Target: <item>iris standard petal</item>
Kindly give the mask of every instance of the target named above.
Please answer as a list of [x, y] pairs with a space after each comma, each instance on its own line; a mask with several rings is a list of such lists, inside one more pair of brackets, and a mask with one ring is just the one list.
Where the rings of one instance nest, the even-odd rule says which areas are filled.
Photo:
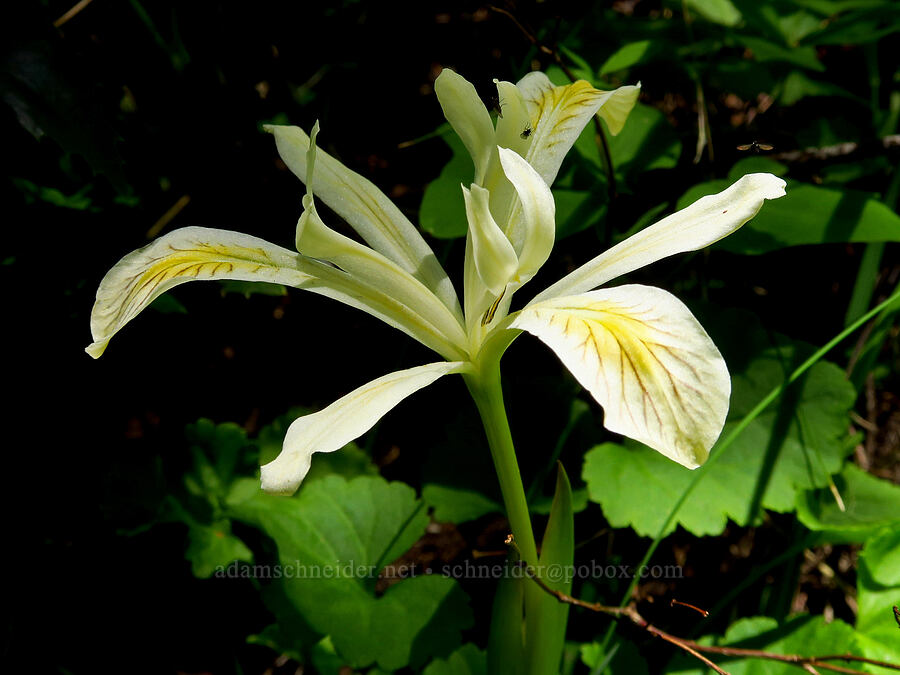
[[518, 259], [511, 243], [492, 217], [489, 207], [490, 192], [472, 183], [471, 190], [462, 186], [469, 229], [471, 236], [472, 253], [476, 269], [485, 286], [493, 295], [500, 295], [515, 275], [518, 267]]
[[499, 155], [504, 173], [513, 186], [518, 197], [510, 214], [507, 234], [518, 254], [519, 262], [518, 269], [519, 283], [526, 283], [546, 261], [552, 249], [555, 237], [555, 204], [552, 193], [548, 185], [531, 165], [517, 153], [509, 149], [499, 148]]
[[701, 198], [692, 204], [628, 238], [580, 267], [536, 296], [531, 303], [537, 303], [549, 298], [580, 293], [589, 290], [617, 277], [669, 256], [706, 247], [738, 229], [758, 212], [765, 200], [778, 198], [785, 195], [785, 181], [771, 174], [759, 173], [744, 176], [724, 191]]
[[436, 80], [434, 88], [445, 117], [464, 144], [472, 157], [475, 167], [475, 183], [481, 184], [484, 180], [495, 144], [494, 137], [494, 127], [489, 113], [478, 95], [474, 86], [464, 78], [450, 69], [444, 68]]
[[471, 366], [464, 362], [440, 362], [395, 372], [372, 381], [341, 398], [322, 410], [299, 418], [292, 423], [287, 432], [282, 451], [275, 460], [261, 467], [261, 486], [264, 491], [275, 494], [292, 494], [299, 486], [309, 470], [312, 454], [316, 452], [334, 452], [367, 431], [385, 414], [405, 398], [446, 374], [463, 372]]
[[[462, 310], [452, 283], [431, 249], [416, 228], [390, 199], [373, 184], [320, 149], [316, 153], [315, 173], [312, 188], [316, 195], [355, 230], [367, 244], [397, 264], [424, 284], [462, 321]], [[307, 170], [307, 151], [309, 147], [309, 136], [298, 127], [266, 125], [265, 129], [274, 135], [280, 156], [291, 171], [305, 183]]]
[[568, 85], [555, 86], [544, 73], [531, 72], [516, 83], [524, 98], [532, 124], [531, 141], [525, 157], [550, 186], [553, 182], [564, 158], [593, 115], [610, 101], [615, 101], [616, 112], [609, 117], [620, 127], [618, 120], [624, 121], [621, 108], [630, 100], [632, 105], [636, 97], [633, 86], [623, 92], [619, 90], [605, 91], [598, 90], [583, 79]]
[[637, 285], [627, 285], [573, 296], [556, 298], [524, 308], [509, 326], [532, 333], [550, 347], [580, 383], [604, 408], [604, 425], [612, 431], [640, 441], [687, 468], [695, 468], [704, 462], [723, 428], [729, 405], [730, 379], [725, 362], [712, 341], [684, 304], [667, 292], [657, 288]]

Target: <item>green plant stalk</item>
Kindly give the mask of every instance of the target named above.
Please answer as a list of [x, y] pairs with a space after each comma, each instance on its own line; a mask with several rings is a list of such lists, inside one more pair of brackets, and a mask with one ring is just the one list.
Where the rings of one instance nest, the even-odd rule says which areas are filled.
[[[724, 449], [731, 445], [752, 422], [758, 416], [783, 393], [786, 388], [800, 377], [839, 343], [893, 303], [900, 299], [900, 285], [888, 298], [848, 326], [812, 355], [792, 372], [782, 383], [767, 394], [716, 446], [703, 468], [698, 469], [693, 479], [674, 506], [639, 564], [637, 568], [641, 569], [647, 564], [664, 537], [667, 530], [688, 498], [707, 472], [707, 467], [711, 466], [721, 455]], [[623, 595], [620, 607], [626, 606], [639, 578], [634, 577]], [[605, 652], [615, 630], [615, 623], [607, 631], [601, 646], [601, 652]]]
[[[463, 376], [479, 411], [487, 437], [509, 522], [521, 559], [531, 566], [536, 567], [538, 562], [537, 550], [526, 496], [516, 456], [503, 400], [499, 363], [499, 358], [488, 358], [477, 364], [477, 371]], [[537, 628], [540, 604], [543, 599], [543, 591], [535, 584], [525, 584], [524, 589], [525, 623], [525, 649], [530, 655], [543, 648], [540, 632]]]

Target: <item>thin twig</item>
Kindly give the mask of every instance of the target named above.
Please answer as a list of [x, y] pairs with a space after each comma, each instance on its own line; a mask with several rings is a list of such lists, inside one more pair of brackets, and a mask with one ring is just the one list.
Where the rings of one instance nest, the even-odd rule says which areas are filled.
[[53, 22], [54, 28], [59, 28], [69, 21], [73, 18], [90, 4], [93, 0], [81, 0]]
[[900, 146], [900, 133], [883, 137], [872, 142], [848, 142], [822, 147], [810, 147], [805, 149], [789, 151], [768, 155], [772, 159], [787, 162], [803, 162], [811, 160], [823, 161], [843, 157], [866, 149], [878, 151]]
[[147, 231], [146, 236], [149, 240], [155, 237], [190, 203], [190, 196], [185, 194], [176, 201]]
[[840, 660], [876, 666], [900, 672], [900, 665], [850, 654], [839, 654], [807, 657], [793, 654], [779, 654], [762, 650], [723, 646], [705, 645], [673, 635], [654, 626], [640, 615], [633, 604], [621, 608], [583, 601], [551, 588], [523, 561], [519, 561], [519, 565], [524, 568], [526, 576], [535, 582], [539, 587], [562, 603], [580, 607], [618, 619], [627, 618], [632, 624], [694, 656], [721, 675], [729, 674], [707, 658], [701, 652], [726, 656], [776, 661], [796, 666], [808, 672], [814, 673], [819, 669], [851, 675], [864, 675], [864, 671], [837, 665], [827, 662]]

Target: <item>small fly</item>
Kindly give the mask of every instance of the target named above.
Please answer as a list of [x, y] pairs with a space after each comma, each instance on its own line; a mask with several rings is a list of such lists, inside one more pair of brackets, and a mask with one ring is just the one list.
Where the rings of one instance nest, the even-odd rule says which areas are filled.
[[758, 154], [761, 150], [766, 152], [771, 151], [775, 148], [772, 145], [758, 142], [759, 141], [752, 141], [751, 143], [739, 145], [735, 148], [740, 151], [746, 151], [751, 150]]
[[530, 125], [525, 127], [525, 128], [520, 135], [521, 138], [526, 139], [531, 135], [533, 131], [531, 126]]

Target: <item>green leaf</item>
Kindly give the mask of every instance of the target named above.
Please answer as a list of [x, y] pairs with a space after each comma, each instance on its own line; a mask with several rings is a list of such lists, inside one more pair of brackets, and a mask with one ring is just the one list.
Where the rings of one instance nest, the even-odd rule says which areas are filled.
[[207, 578], [213, 576], [216, 571], [224, 568], [234, 561], [253, 562], [253, 554], [245, 544], [237, 537], [232, 534], [229, 520], [221, 520], [210, 526], [195, 524], [189, 526], [189, 544], [184, 557], [191, 561], [193, 575], [200, 578]]
[[847, 464], [841, 475], [835, 478], [835, 483], [847, 510], [841, 511], [829, 489], [820, 489], [800, 494], [797, 509], [799, 520], [809, 529], [821, 533], [821, 541], [863, 542], [885, 527], [900, 526], [900, 487], [875, 477], [852, 464]]
[[872, 581], [882, 586], [900, 586], [900, 530], [896, 526], [896, 521], [900, 519], [900, 509], [895, 509], [894, 513], [895, 517], [893, 527], [867, 542], [863, 551], [862, 556]]
[[741, 13], [730, 0], [686, 0], [686, 6], [707, 20], [711, 22], [726, 26], [734, 26], [741, 22], [742, 17]]
[[[716, 535], [723, 531], [729, 518], [742, 526], [758, 521], [760, 506], [779, 512], [792, 511], [800, 490], [826, 486], [830, 475], [839, 471], [849, 448], [846, 443], [848, 415], [856, 394], [839, 367], [824, 361], [814, 365], [802, 380], [795, 383], [780, 400], [756, 418], [715, 463], [695, 470], [706, 473], [669, 528], [671, 532], [678, 523], [696, 535]], [[615, 527], [632, 526], [640, 535], [655, 536], [678, 499], [694, 477], [693, 473], [638, 443], [628, 440], [623, 444], [605, 443], [587, 453], [582, 475], [588, 487], [590, 500], [600, 504], [609, 523]], [[793, 365], [812, 351], [810, 347], [776, 336], [774, 347], [752, 316], [731, 311], [701, 320], [729, 362], [733, 379], [731, 408], [723, 437], [758, 401], [782, 381]]]
[[626, 69], [638, 64], [645, 63], [661, 52], [657, 41], [649, 40], [643, 40], [641, 41], [631, 42], [620, 48], [611, 56], [606, 61], [601, 67], [599, 71], [599, 75], [604, 75], [608, 73]]
[[819, 60], [815, 48], [811, 46], [793, 47], [786, 47], [755, 36], [741, 35], [736, 38], [739, 43], [752, 50], [754, 58], [760, 62], [786, 62], [820, 72], [825, 70], [824, 66]]
[[607, 206], [600, 201], [601, 192], [581, 190], [553, 189], [553, 194], [556, 207], [556, 239], [560, 240], [584, 230], [592, 226], [601, 218], [605, 216]]
[[466, 216], [461, 184], [470, 185], [474, 177], [472, 160], [461, 140], [453, 132], [442, 136], [445, 143], [450, 147], [452, 154], [450, 161], [444, 166], [439, 176], [426, 186], [419, 214], [419, 222], [421, 229], [438, 238], [447, 239], [462, 237], [466, 235], [468, 224]]
[[847, 98], [865, 104], [863, 100], [844, 89], [828, 81], [815, 80], [798, 71], [792, 71], [784, 80], [779, 98], [783, 105], [790, 106], [807, 97], [836, 97]]
[[381, 569], [410, 548], [423, 532], [428, 520], [425, 508], [408, 485], [388, 482], [379, 477], [360, 476], [349, 481], [335, 474], [304, 485], [295, 499], [259, 494], [233, 506], [231, 516], [262, 528], [275, 542], [284, 572], [284, 589], [292, 604], [316, 632], [330, 636], [339, 655], [355, 668], [375, 663], [390, 671], [410, 665], [419, 666], [432, 656], [449, 654], [460, 642], [460, 632], [473, 621], [466, 596], [452, 579], [434, 576], [421, 576], [394, 583], [378, 598], [374, 587]]
[[425, 668], [421, 675], [487, 675], [487, 669], [485, 653], [472, 644], [466, 644], [455, 651], [446, 659], [436, 659]]
[[[549, 588], [571, 595], [572, 579], [569, 571], [574, 563], [574, 522], [571, 486], [562, 465], [558, 464], [556, 488], [550, 515], [542, 541], [537, 574]], [[526, 636], [530, 673], [554, 673], [559, 671], [565, 636], [569, 605], [558, 601], [553, 595], [545, 594], [542, 599], [536, 620], [526, 617], [527, 629]]]
[[[634, 644], [629, 641], [622, 641], [612, 647], [609, 654], [605, 654], [601, 649], [601, 644], [596, 642], [581, 645], [580, 654], [582, 662], [591, 669], [591, 673], [612, 673], [612, 675], [649, 675], [647, 663]], [[606, 669], [597, 670], [605, 661], [608, 665]]]
[[900, 544], [897, 540], [897, 533], [888, 533], [865, 546], [858, 569], [857, 580], [857, 601], [858, 607], [855, 642], [858, 649], [867, 657], [900, 664], [900, 628], [893, 614], [893, 606], [900, 606], [900, 585], [897, 581], [897, 560], [900, 555]]
[[[859, 649], [853, 649], [854, 629], [838, 619], [827, 624], [822, 617], [801, 617], [789, 619], [779, 626], [777, 621], [768, 617], [757, 617], [742, 619], [730, 626], [723, 638], [707, 636], [698, 641], [702, 644], [761, 650], [777, 654], [810, 656], [840, 653], [859, 653]], [[710, 658], [733, 675], [795, 675], [800, 671], [795, 664], [733, 656], [723, 656], [712, 654]], [[695, 659], [679, 654], [665, 671], [673, 675], [705, 675], [710, 671]]]
[[[766, 203], [757, 215], [739, 230], [716, 244], [716, 249], [745, 254], [759, 254], [795, 245], [828, 243], [900, 241], [900, 217], [871, 194], [852, 190], [821, 187], [789, 180], [785, 197]], [[695, 185], [679, 199], [677, 208], [683, 208], [703, 196], [719, 192], [729, 185], [729, 181], [718, 180]]]
[[[681, 144], [676, 133], [662, 113], [651, 106], [637, 103], [629, 115], [628, 120], [621, 132], [615, 136], [606, 134], [617, 177], [621, 180], [626, 180], [650, 170], [675, 167], [681, 152]], [[576, 141], [575, 147], [581, 156], [602, 172], [603, 160], [595, 139], [595, 129], [589, 124]]]
[[787, 166], [776, 161], [762, 156], [750, 156], [736, 162], [729, 171], [728, 176], [728, 182], [733, 182], [748, 174], [760, 172], [771, 173], [778, 176], [784, 176], [788, 171]]
[[92, 199], [86, 195], [94, 187], [91, 183], [71, 195], [67, 195], [58, 189], [39, 185], [25, 179], [17, 178], [12, 178], [13, 185], [22, 192], [27, 204], [31, 204], [40, 201], [62, 208], [74, 210], [98, 210], [91, 209]]
[[443, 522], [462, 523], [474, 520], [489, 513], [503, 513], [503, 508], [496, 502], [475, 491], [465, 489], [434, 484], [428, 484], [423, 487], [422, 498], [427, 505], [434, 509], [433, 515], [434, 521]]
[[242, 295], [248, 299], [253, 295], [260, 295], [278, 297], [287, 296], [287, 288], [282, 284], [254, 281], [227, 280], [221, 282], [221, 294], [224, 296], [231, 294], [235, 294]]

